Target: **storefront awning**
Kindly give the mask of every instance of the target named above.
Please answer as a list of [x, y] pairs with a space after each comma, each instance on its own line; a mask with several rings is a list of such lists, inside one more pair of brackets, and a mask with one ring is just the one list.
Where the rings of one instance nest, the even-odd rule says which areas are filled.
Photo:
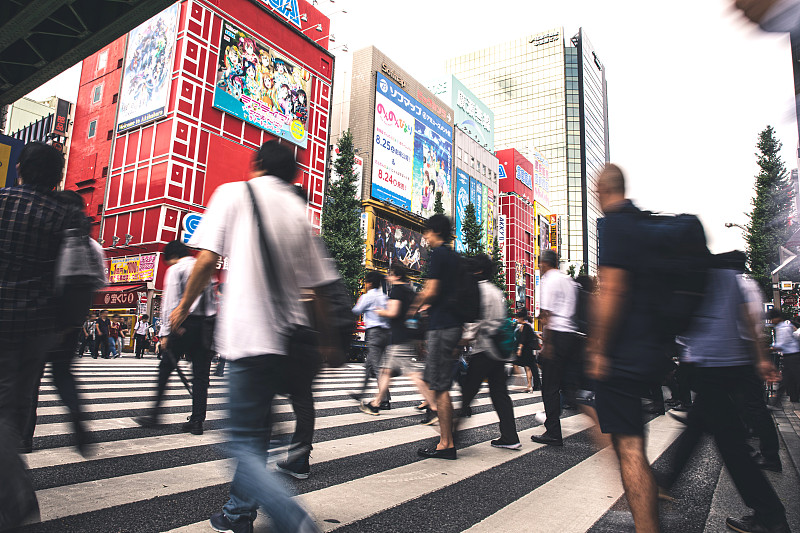
[[97, 291], [94, 297], [92, 306], [95, 308], [115, 308], [126, 309], [136, 308], [138, 304], [138, 292], [147, 292], [146, 284], [139, 284], [126, 284], [110, 285]]
[[147, 290], [145, 284], [120, 284], [118, 285], [109, 285], [105, 287], [98, 290], [97, 293], [116, 292], [131, 292], [140, 290], [144, 291]]

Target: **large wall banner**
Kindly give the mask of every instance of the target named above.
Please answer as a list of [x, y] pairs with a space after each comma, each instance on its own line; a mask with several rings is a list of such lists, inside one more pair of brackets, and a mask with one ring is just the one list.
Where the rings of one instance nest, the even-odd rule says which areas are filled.
[[516, 298], [516, 303], [515, 305], [516, 309], [521, 309], [526, 307], [526, 290], [525, 281], [526, 265], [518, 262], [515, 265], [515, 276]]
[[137, 127], [144, 123], [166, 115], [173, 68], [176, 39], [181, 4], [177, 3], [148, 20], [130, 32], [127, 44], [125, 64], [118, 108], [117, 129], [120, 132]]
[[432, 216], [437, 192], [441, 194], [441, 199], [446, 215], [451, 213], [451, 181], [452, 127], [435, 115], [382, 74], [377, 72], [375, 120], [373, 151], [371, 197], [388, 202], [422, 217]]
[[401, 225], [394, 224], [384, 219], [376, 217], [373, 251], [373, 261], [384, 263], [387, 267], [398, 261], [413, 271], [421, 272], [429, 257], [429, 246], [421, 234]]
[[496, 214], [495, 197], [494, 192], [490, 189], [488, 189], [487, 196], [487, 222], [486, 226], [487, 244], [487, 253], [490, 257], [494, 248], [496, 224]]
[[133, 257], [112, 258], [110, 261], [109, 274], [109, 283], [117, 283], [145, 281], [151, 281], [154, 279], [156, 266], [156, 254], [149, 254]]
[[465, 217], [466, 208], [469, 203], [469, 184], [470, 178], [465, 172], [460, 169], [456, 169], [456, 208], [455, 221], [456, 229], [455, 248], [457, 252], [463, 252], [465, 248], [463, 230], [463, 225]]
[[288, 61], [285, 57], [229, 22], [223, 21], [217, 77], [213, 101], [214, 107], [239, 118], [303, 148], [307, 145], [307, 126], [309, 111], [311, 76], [309, 71]]

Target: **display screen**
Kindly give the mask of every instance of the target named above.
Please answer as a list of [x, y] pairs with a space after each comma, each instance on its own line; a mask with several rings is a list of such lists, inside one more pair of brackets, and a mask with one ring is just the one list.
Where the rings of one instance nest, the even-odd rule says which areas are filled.
[[381, 218], [376, 218], [373, 251], [373, 261], [381, 263], [387, 267], [396, 262], [401, 263], [408, 268], [417, 272], [421, 272], [429, 257], [429, 246], [421, 234], [406, 227], [393, 223]]
[[293, 64], [280, 54], [230, 22], [223, 21], [218, 67], [213, 103], [214, 107], [254, 125], [303, 148], [307, 145], [307, 127], [309, 112], [311, 73], [305, 69]]
[[125, 64], [119, 101], [117, 129], [120, 133], [166, 115], [173, 67], [176, 38], [180, 9], [180, 4], [175, 4], [146, 21], [130, 32], [127, 43]]
[[451, 210], [451, 179], [452, 127], [435, 115], [382, 74], [377, 73], [371, 197], [384, 201], [423, 217], [434, 215], [434, 207], [437, 193], [441, 193], [441, 200], [445, 213], [449, 215]]

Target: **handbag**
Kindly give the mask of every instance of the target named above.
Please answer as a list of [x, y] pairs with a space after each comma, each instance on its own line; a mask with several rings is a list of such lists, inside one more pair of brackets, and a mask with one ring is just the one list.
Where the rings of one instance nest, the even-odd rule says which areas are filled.
[[[287, 353], [293, 361], [305, 363], [301, 365], [293, 364], [288, 366], [302, 372], [301, 366], [307, 371], [310, 364], [315, 373], [323, 361], [332, 367], [338, 367], [346, 362], [355, 322], [347, 298], [347, 292], [341, 280], [336, 281], [314, 289], [314, 294], [303, 298], [302, 302], [310, 319], [311, 327], [297, 324], [288, 324], [288, 340]], [[279, 280], [275, 269], [268, 238], [265, 232], [260, 210], [251, 183], [246, 182], [253, 208], [259, 235], [259, 245], [266, 271], [268, 286], [273, 305], [277, 309], [285, 308], [286, 297], [284, 286]], [[288, 381], [293, 381], [301, 376], [290, 376]], [[349, 319], [343, 320], [343, 315]]]

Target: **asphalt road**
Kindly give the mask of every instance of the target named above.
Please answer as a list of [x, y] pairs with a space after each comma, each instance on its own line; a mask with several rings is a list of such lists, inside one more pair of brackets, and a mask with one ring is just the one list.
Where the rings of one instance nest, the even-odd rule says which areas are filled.
[[[533, 415], [542, 409], [540, 395], [522, 392], [519, 382], [512, 381], [511, 389], [523, 450], [516, 451], [491, 448], [489, 441], [498, 437], [497, 421], [485, 388], [478, 397], [459, 442], [458, 461], [419, 460], [415, 450], [436, 440], [436, 428], [419, 425], [422, 417], [414, 408], [420, 398], [408, 380], [397, 378], [393, 385], [392, 409], [376, 417], [363, 414], [347, 394], [361, 382], [362, 365], [351, 365], [322, 373], [314, 386], [318, 419], [310, 478], [303, 481], [280, 477], [325, 531], [368, 532], [436, 531], [605, 532], [633, 531], [632, 519], [624, 497], [613, 452], [595, 445], [588, 418], [566, 410], [562, 422], [566, 438], [564, 448], [540, 446], [531, 442], [530, 435], [542, 432]], [[157, 360], [126, 357], [113, 360], [78, 359], [76, 369], [95, 443], [93, 455], [85, 460], [72, 450], [69, 419], [47, 377], [42, 387], [34, 452], [27, 457], [42, 510], [42, 522], [21, 528], [27, 532], [92, 532], [211, 531], [207, 519], [225, 503], [232, 470], [225, 439], [225, 380], [213, 377], [205, 435], [180, 434], [180, 425], [190, 413], [190, 399], [176, 376], [169, 384], [165, 425], [150, 429], [139, 428], [131, 419], [147, 408], [154, 390]], [[663, 532], [725, 532], [724, 517], [748, 513], [725, 471], [711, 441], [705, 441], [672, 492], [677, 500], [660, 504]], [[669, 451], [682, 425], [663, 415], [648, 422], [648, 456], [656, 469], [668, 466]], [[788, 508], [793, 530], [800, 531], [800, 505], [797, 501], [799, 479], [786, 453], [783, 474], [767, 474]], [[277, 456], [289, 441], [294, 419], [286, 399], [276, 401], [273, 441]], [[256, 522], [256, 531], [270, 531], [268, 520], [262, 514]]]

